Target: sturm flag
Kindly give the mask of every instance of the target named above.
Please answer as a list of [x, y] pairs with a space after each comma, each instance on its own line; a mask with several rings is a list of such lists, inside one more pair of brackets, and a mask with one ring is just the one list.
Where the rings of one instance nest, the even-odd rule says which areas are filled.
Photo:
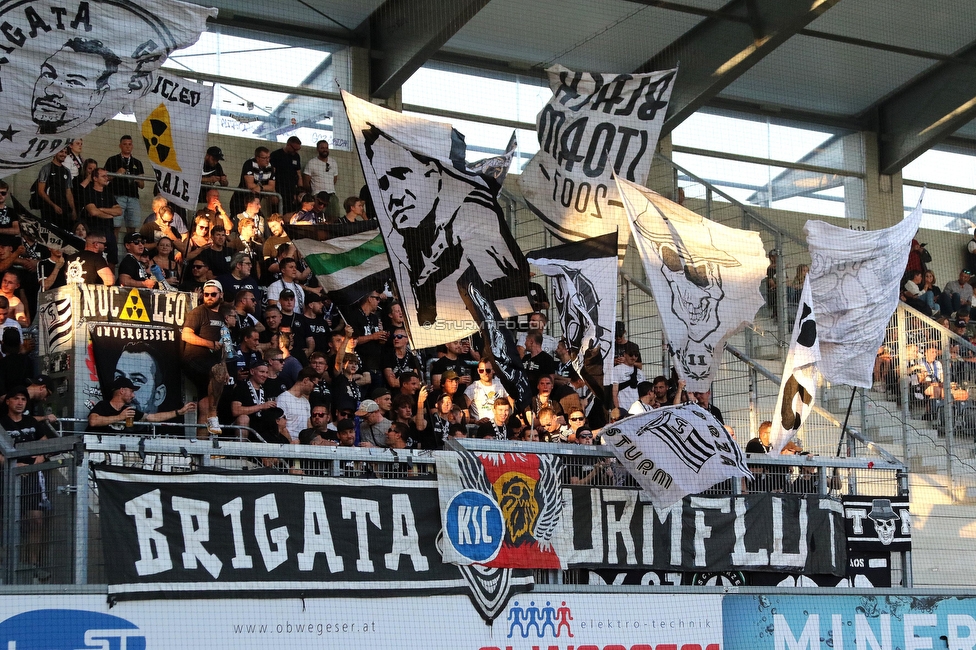
[[790, 439], [799, 432], [810, 412], [816, 397], [817, 383], [817, 372], [816, 365], [820, 358], [820, 352], [817, 329], [816, 315], [813, 308], [809, 278], [804, 283], [793, 328], [790, 347], [784, 367], [782, 380], [772, 422], [770, 437], [771, 451], [778, 454]]
[[552, 278], [553, 300], [558, 312], [563, 334], [572, 349], [579, 350], [573, 365], [579, 374], [583, 368], [584, 358], [589, 350], [596, 350], [596, 361], [603, 367], [603, 375], [609, 378], [613, 365], [617, 286], [617, 233], [547, 248], [527, 254], [528, 261], [539, 269], [541, 273]]
[[768, 263], [759, 233], [731, 228], [706, 219], [652, 191], [617, 177], [617, 182], [630, 222], [630, 227], [661, 317], [673, 365], [689, 391], [708, 391], [720, 363], [726, 340], [753, 321], [763, 302], [760, 292], [761, 281], [765, 278]]
[[618, 461], [651, 496], [656, 507], [668, 506], [681, 500], [686, 495], [699, 493], [727, 479], [735, 477], [752, 478], [737, 444], [715, 417], [696, 404], [665, 407], [641, 414], [627, 417], [604, 428], [601, 433], [607, 446], [612, 450]]
[[495, 568], [564, 569], [567, 563], [560, 557], [554, 544], [561, 528], [562, 498], [560, 487], [562, 464], [558, 457], [541, 454], [474, 452], [462, 449], [456, 452], [436, 452], [438, 490], [445, 541], [443, 548], [443, 561], [463, 565], [479, 565]]
[[479, 325], [469, 315], [458, 293], [457, 280], [472, 265], [485, 283], [487, 297], [494, 302], [503, 318], [532, 311], [528, 301], [528, 264], [509, 230], [497, 198], [501, 188], [495, 179], [468, 171], [463, 163], [426, 154], [433, 149], [450, 150], [451, 138], [437, 146], [428, 143], [422, 151], [406, 145], [399, 139], [402, 124], [414, 124], [398, 113], [377, 108], [344, 92], [342, 96], [388, 254], [394, 280], [405, 314], [412, 345], [418, 349], [454, 341], [478, 331]]
[[804, 227], [811, 258], [809, 277], [814, 311], [817, 316], [821, 358], [818, 368], [826, 380], [832, 383], [868, 388], [872, 385], [875, 358], [884, 338], [887, 325], [899, 302], [901, 270], [905, 268], [912, 240], [920, 225], [924, 190], [914, 211], [901, 222], [889, 228], [876, 231], [854, 231], [819, 221], [808, 221]]
[[213, 96], [213, 87], [188, 81], [167, 72], [160, 72], [155, 75], [150, 91], [135, 102], [134, 110], [150, 163], [155, 173], [160, 194], [172, 203], [195, 210], [200, 189], [202, 165], [207, 141]]
[[646, 183], [676, 74], [675, 69], [639, 75], [574, 72], [558, 65], [547, 70], [553, 96], [537, 117], [537, 134], [540, 150], [524, 168], [518, 182], [528, 205], [543, 221], [552, 234], [563, 241], [574, 241], [619, 231], [618, 256], [621, 262], [627, 249], [629, 234], [625, 213], [612, 178], [614, 173], [632, 182]]
[[128, 107], [133, 99], [151, 91], [155, 74], [171, 52], [196, 42], [208, 17], [216, 17], [218, 10], [173, 0], [162, 0], [148, 4], [95, 0], [68, 5], [51, 0], [0, 3], [0, 22], [11, 47], [6, 47], [0, 72], [0, 99], [4, 108], [0, 123], [0, 178], [48, 159], [72, 139], [81, 138]]
[[340, 310], [356, 304], [372, 291], [383, 291], [391, 281], [390, 267], [381, 234], [375, 221], [345, 224], [332, 224], [327, 227], [331, 238], [320, 241], [309, 237], [297, 238], [299, 228], [287, 227], [293, 242], [316, 276], [320, 284]]
[[21, 208], [19, 220], [21, 232], [24, 237], [51, 250], [59, 250], [66, 255], [72, 255], [84, 249], [86, 240], [65, 230], [50, 222], [42, 220]]

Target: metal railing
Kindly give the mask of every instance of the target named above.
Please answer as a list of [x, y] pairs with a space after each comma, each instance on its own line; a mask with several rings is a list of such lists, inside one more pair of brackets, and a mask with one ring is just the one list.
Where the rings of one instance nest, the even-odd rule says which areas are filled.
[[[205, 184], [201, 184], [201, 189], [205, 190], [216, 189], [222, 192], [227, 192], [233, 194], [237, 193], [252, 194], [256, 194], [265, 198], [272, 198], [276, 197], [279, 213], [283, 210], [284, 203], [282, 194], [275, 192], [268, 192], [264, 191], [255, 193], [251, 190], [244, 188], [238, 188], [227, 186]], [[153, 176], [141, 176], [121, 174], [106, 172], [110, 178], [124, 178], [125, 180], [142, 181], [155, 184], [158, 180]], [[193, 203], [198, 203], [194, 200]]]

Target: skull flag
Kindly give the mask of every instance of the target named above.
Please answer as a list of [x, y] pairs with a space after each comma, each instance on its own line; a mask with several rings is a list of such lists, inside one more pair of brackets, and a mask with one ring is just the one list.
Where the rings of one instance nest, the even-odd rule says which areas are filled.
[[765, 276], [768, 262], [758, 233], [731, 228], [708, 220], [652, 191], [617, 177], [616, 181], [628, 215], [635, 244], [639, 251], [662, 321], [673, 365], [689, 391], [708, 391], [717, 370], [728, 338], [752, 322], [763, 303], [759, 285]]
[[779, 453], [794, 434], [798, 433], [810, 412], [816, 396], [817, 384], [816, 364], [820, 358], [820, 352], [815, 314], [813, 308], [808, 277], [804, 283], [792, 332], [791, 343], [785, 364], [770, 435], [771, 452]]

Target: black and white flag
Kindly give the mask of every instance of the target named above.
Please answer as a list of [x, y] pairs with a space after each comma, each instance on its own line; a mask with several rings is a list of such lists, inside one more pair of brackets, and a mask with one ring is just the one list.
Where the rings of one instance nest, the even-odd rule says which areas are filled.
[[609, 377], [613, 367], [617, 285], [617, 232], [601, 236], [539, 250], [526, 255], [528, 261], [539, 269], [541, 273], [552, 278], [553, 300], [558, 312], [563, 333], [571, 348], [579, 350], [572, 366], [581, 374], [588, 350], [595, 349], [602, 363], [604, 376]]
[[809, 415], [816, 397], [817, 385], [817, 370], [816, 365], [820, 359], [820, 349], [817, 331], [817, 323], [812, 301], [809, 277], [804, 282], [796, 317], [793, 328], [790, 346], [784, 367], [781, 384], [772, 422], [770, 437], [771, 452], [779, 453], [790, 439], [797, 434]]
[[150, 92], [136, 101], [134, 109], [148, 157], [155, 174], [159, 191], [172, 204], [195, 210], [200, 189], [202, 165], [206, 149], [213, 97], [213, 87], [189, 81], [167, 72], [156, 73]]
[[423, 151], [406, 146], [399, 138], [403, 115], [392, 111], [382, 110], [343, 91], [342, 96], [389, 257], [394, 280], [404, 308], [412, 345], [418, 349], [455, 341], [479, 330], [479, 325], [470, 316], [458, 293], [458, 279], [472, 265], [486, 285], [486, 294], [504, 318], [532, 311], [528, 301], [528, 265], [508, 227], [497, 199], [500, 188], [495, 179], [468, 171], [464, 164], [424, 153], [433, 149], [451, 151], [450, 135], [438, 148], [428, 143]]
[[812, 262], [809, 275], [813, 306], [817, 315], [821, 357], [819, 369], [824, 378], [832, 383], [868, 388], [872, 385], [875, 359], [889, 321], [899, 302], [901, 272], [906, 265], [912, 239], [919, 228], [924, 190], [913, 212], [895, 226], [875, 231], [855, 231], [814, 220], [808, 221], [804, 227]]
[[0, 178], [48, 159], [73, 139], [81, 138], [122, 111], [131, 112], [132, 101], [151, 90], [154, 75], [170, 53], [197, 41], [208, 17], [216, 17], [217, 9], [171, 0], [161, 0], [151, 3], [91, 1], [66, 4], [57, 0], [30, 0], [0, 3], [0, 22], [9, 47], [5, 47], [0, 70], [0, 102], [4, 106], [0, 124]]
[[601, 433], [605, 441], [619, 461], [642, 487], [651, 494], [655, 506], [662, 507], [678, 502], [687, 495], [701, 492], [729, 478], [738, 477], [752, 478], [751, 473], [745, 463], [742, 452], [721, 423], [711, 414], [695, 404], [661, 408], [625, 418], [605, 427]]
[[640, 253], [648, 280], [661, 317], [673, 365], [689, 391], [708, 391], [720, 364], [726, 340], [753, 321], [763, 302], [759, 287], [766, 274], [768, 262], [759, 233], [731, 228], [709, 220], [654, 192], [617, 177], [617, 183], [629, 218], [635, 245]]
[[43, 220], [22, 209], [19, 219], [21, 232], [28, 239], [52, 250], [60, 250], [67, 255], [71, 255], [84, 249], [85, 245], [84, 239], [48, 221]]
[[575, 241], [618, 231], [618, 258], [622, 260], [627, 248], [629, 233], [625, 213], [612, 178], [614, 173], [631, 182], [646, 183], [676, 74], [675, 69], [643, 74], [610, 74], [573, 72], [557, 64], [547, 70], [553, 96], [537, 117], [537, 133], [540, 149], [523, 170], [518, 182], [528, 205], [543, 221], [552, 234], [563, 241]]

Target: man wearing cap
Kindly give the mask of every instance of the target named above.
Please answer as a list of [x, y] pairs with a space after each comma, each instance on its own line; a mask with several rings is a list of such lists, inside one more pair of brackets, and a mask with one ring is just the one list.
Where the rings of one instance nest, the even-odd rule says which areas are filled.
[[221, 329], [225, 324], [219, 310], [222, 300], [221, 284], [215, 280], [210, 280], [203, 285], [203, 302], [187, 314], [181, 333], [181, 339], [183, 347], [181, 358], [184, 372], [196, 388], [199, 401], [197, 413], [208, 414], [209, 406], [208, 390], [211, 367], [220, 361], [221, 353]]
[[632, 355], [635, 360], [633, 366], [642, 370], [642, 361], [639, 347], [627, 338], [626, 333], [626, 327], [623, 321], [616, 321], [615, 326], [614, 359], [614, 363], [618, 365], [624, 363], [624, 354], [628, 352]]
[[143, 266], [139, 260], [146, 250], [142, 234], [138, 232], [128, 232], [123, 240], [127, 253], [125, 257], [120, 261], [118, 268], [119, 278], [118, 282], [119, 286], [152, 289], [156, 287], [158, 283]]
[[963, 269], [960, 273], [958, 279], [946, 284], [943, 289], [943, 294], [948, 294], [951, 301], [951, 306], [956, 313], [956, 318], [966, 319], [970, 319], [970, 314], [974, 292], [973, 286], [971, 285], [972, 271], [968, 269]]
[[441, 391], [431, 403], [428, 407], [433, 408], [442, 395], [449, 395], [453, 405], [460, 407], [463, 410], [468, 410], [470, 406], [470, 400], [466, 395], [464, 391], [460, 390], [460, 377], [456, 371], [452, 369], [445, 372], [441, 375]]
[[[222, 151], [219, 147], [213, 146], [208, 148], [205, 154], [201, 181], [203, 185], [219, 185], [225, 187], [229, 185], [228, 179], [219, 162], [225, 159]], [[201, 187], [200, 193], [199, 202], [207, 202], [207, 194], [212, 188]]]
[[355, 414], [361, 418], [359, 431], [361, 447], [387, 447], [386, 434], [391, 422], [384, 417], [380, 405], [372, 399], [366, 399], [361, 402]]
[[146, 413], [155, 414], [168, 395], [167, 388], [161, 367], [156, 357], [156, 351], [152, 346], [142, 341], [131, 341], [126, 344], [121, 353], [115, 367], [114, 374], [114, 379], [127, 378], [135, 385], [132, 404], [135, 408]]
[[283, 410], [288, 420], [288, 431], [292, 438], [297, 440], [301, 431], [310, 425], [311, 407], [309, 398], [318, 380], [318, 373], [311, 368], [303, 368], [299, 373], [296, 381], [292, 386], [277, 396], [276, 401], [277, 406]]
[[136, 387], [131, 380], [123, 376], [115, 379], [112, 387], [110, 400], [99, 401], [88, 415], [88, 424], [91, 432], [112, 433], [132, 433], [135, 429], [127, 426], [126, 421], [130, 419], [134, 422], [144, 421], [149, 422], [160, 422], [175, 418], [195, 409], [195, 404], [191, 402], [185, 404], [177, 410], [147, 414], [130, 405], [134, 401]]
[[249, 370], [249, 380], [235, 385], [231, 397], [231, 412], [235, 419], [234, 424], [251, 427], [263, 435], [265, 431], [270, 431], [275, 429], [277, 423], [268, 421], [264, 412], [277, 407], [276, 400], [266, 398], [263, 386], [268, 376], [268, 361], [261, 360], [254, 363]]

